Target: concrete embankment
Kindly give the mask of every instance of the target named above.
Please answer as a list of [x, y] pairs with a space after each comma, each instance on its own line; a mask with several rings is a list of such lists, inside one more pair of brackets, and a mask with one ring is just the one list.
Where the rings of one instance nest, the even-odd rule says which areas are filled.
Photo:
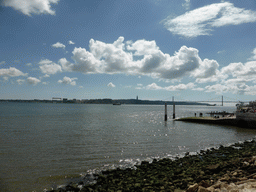
[[221, 125], [227, 125], [240, 127], [247, 128], [256, 128], [256, 121], [251, 121], [239, 120], [235, 118], [221, 118], [203, 117], [187, 117], [183, 118], [175, 119], [175, 121], [191, 122], [194, 123], [212, 124]]
[[201, 191], [220, 191], [225, 188], [225, 192], [232, 187], [238, 189], [253, 187], [256, 182], [256, 156], [256, 142], [254, 140], [241, 143], [237, 143], [227, 147], [221, 146], [217, 149], [215, 148], [208, 149], [204, 151], [202, 150], [196, 155], [191, 155], [187, 152], [183, 158], [155, 160], [151, 163], [144, 161], [141, 164], [134, 167], [123, 170], [119, 169], [104, 171], [100, 174], [94, 176], [97, 178], [94, 184], [85, 184], [83, 180], [78, 183], [71, 183], [64, 187], [55, 190], [51, 190], [51, 192], [57, 192], [78, 191], [82, 192], [91, 191], [160, 191], [188, 191], [192, 192]]

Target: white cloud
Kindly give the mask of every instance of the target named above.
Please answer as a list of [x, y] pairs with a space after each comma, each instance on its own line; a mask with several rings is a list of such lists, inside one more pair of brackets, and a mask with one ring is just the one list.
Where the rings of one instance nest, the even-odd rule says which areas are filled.
[[[57, 64], [45, 58], [38, 63], [41, 71], [47, 75], [63, 71], [70, 72], [80, 72], [86, 74], [117, 74], [136, 75], [140, 78], [142, 75], [173, 83], [181, 82], [182, 78], [190, 78], [190, 83], [186, 84], [179, 84], [162, 87], [155, 83], [145, 86], [138, 84], [134, 89], [163, 90], [169, 91], [186, 90], [188, 89], [196, 91], [214, 92], [218, 94], [228, 92], [238, 94], [251, 94], [251, 92], [256, 92], [256, 87], [249, 86], [247, 83], [256, 83], [256, 61], [250, 61], [246, 63], [232, 63], [227, 66], [221, 68], [217, 61], [206, 58], [202, 60], [199, 55], [199, 52], [196, 48], [183, 46], [176, 52], [172, 55], [162, 52], [154, 41], [139, 40], [134, 42], [132, 41], [125, 42], [123, 37], [120, 37], [111, 44], [91, 39], [89, 45], [89, 50], [76, 46], [72, 52], [73, 63], [64, 58], [59, 59]], [[76, 85], [75, 78], [64, 77], [59, 83]], [[198, 86], [194, 83], [208, 83], [212, 83], [204, 88]], [[112, 87], [116, 87], [111, 81], [107, 86]], [[212, 82], [216, 82], [215, 86]]]
[[199, 68], [195, 70], [195, 71], [191, 73], [191, 77], [192, 76], [196, 78], [196, 82], [201, 83], [214, 82], [226, 79], [228, 76], [227, 74], [223, 73], [222, 73], [218, 70], [219, 66], [219, 64], [214, 60], [204, 59], [200, 64]]
[[146, 86], [145, 88], [149, 90], [159, 90], [163, 89], [163, 88], [159, 86], [155, 83], [153, 83], [151, 84]]
[[199, 68], [195, 70], [195, 72], [193, 74], [194, 77], [201, 78], [207, 78], [217, 74], [217, 71], [219, 67], [219, 65], [216, 60], [212, 60], [204, 59], [206, 60], [202, 61]]
[[232, 63], [227, 66], [222, 68], [221, 71], [223, 74], [232, 75], [234, 77], [246, 80], [256, 80], [256, 61], [250, 61], [244, 64], [240, 63]]
[[64, 80], [59, 80], [58, 83], [65, 84], [69, 85], [67, 84], [69, 84], [73, 86], [77, 85], [76, 84], [76, 81], [74, 81], [78, 79], [76, 78], [71, 78], [66, 76], [62, 79]]
[[190, 83], [186, 84], [182, 84], [166, 87], [165, 86], [165, 90], [172, 91], [177, 91], [191, 89], [191, 90], [195, 88], [195, 87], [194, 83]]
[[93, 54], [85, 49], [80, 47], [81, 48], [75, 48], [73, 52], [72, 51], [73, 55], [72, 59], [76, 62], [74, 63], [76, 64], [66, 63], [66, 68], [70, 68], [73, 71], [78, 71], [84, 73], [100, 73], [101, 63], [102, 62], [95, 58]]
[[165, 87], [158, 86], [156, 83], [152, 83], [152, 84], [146, 86], [145, 89], [152, 90], [159, 90], [174, 91], [178, 91], [190, 89], [192, 90], [196, 90], [195, 85], [194, 83], [183, 84], [173, 85]]
[[164, 61], [157, 71], [160, 73], [156, 76], [165, 79], [176, 79], [181, 78], [187, 75], [188, 75], [200, 66], [201, 62], [201, 60], [198, 54], [198, 50], [194, 48], [189, 48], [185, 46], [182, 46], [178, 52], [176, 52], [174, 56], [170, 57], [170, 55], [166, 54], [165, 55], [166, 60]]
[[238, 25], [243, 23], [256, 22], [256, 12], [235, 7], [232, 3], [228, 2], [221, 2], [223, 3], [218, 3], [205, 6], [188, 12], [183, 15], [177, 17], [172, 19], [168, 18], [164, 20], [164, 24], [167, 29], [174, 34], [180, 35], [186, 37], [196, 37], [202, 35], [210, 35], [213, 28], [220, 27], [228, 25]]
[[218, 51], [217, 54], [223, 54], [227, 51], [223, 50], [222, 51]]
[[115, 87], [117, 87], [111, 82], [106, 86], [114, 88]]
[[[144, 75], [166, 81], [170, 80], [175, 81], [181, 81], [181, 79], [185, 77], [194, 78], [195, 83], [211, 83], [215, 82], [218, 84], [202, 88], [198, 87], [193, 83], [173, 85], [164, 87], [159, 86], [154, 83], [144, 87], [139, 84], [134, 88], [139, 89], [162, 90], [172, 91], [190, 89], [192, 90], [212, 92], [212, 91], [219, 92], [229, 92], [241, 94], [247, 94], [247, 90], [249, 89], [245, 83], [252, 81], [252, 82], [256, 82], [256, 61], [251, 61], [244, 64], [240, 63], [232, 63], [227, 66], [220, 69], [218, 62], [214, 60], [206, 59], [202, 60], [199, 56], [199, 51], [195, 48], [183, 46], [173, 55], [166, 54], [161, 51], [154, 41], [139, 40], [134, 42], [129, 41], [129, 45], [125, 42], [123, 37], [119, 37], [114, 43], [109, 44], [91, 39], [89, 46], [89, 51], [83, 48], [74, 48], [72, 58], [75, 62], [71, 63], [65, 58], [61, 58], [58, 65], [47, 59], [40, 61], [41, 66], [48, 66], [47, 70], [41, 67], [41, 70], [48, 74], [52, 71], [53, 74], [61, 70], [71, 72], [80, 72], [86, 74], [91, 74], [104, 73], [108, 74], [121, 73], [129, 75], [135, 75], [139, 76]], [[55, 67], [56, 67], [56, 70], [50, 70]], [[111, 83], [107, 86], [113, 86]], [[225, 84], [225, 82], [229, 82], [229, 84]]]
[[42, 73], [50, 74], [54, 74], [58, 72], [62, 72], [61, 66], [57, 64], [53, 63], [54, 64], [42, 65], [38, 67], [41, 69]]
[[66, 46], [63, 44], [59, 42], [56, 43], [51, 46], [55, 48], [61, 48], [65, 49]]
[[28, 77], [27, 80], [28, 83], [34, 85], [36, 85], [41, 82], [40, 80], [34, 77]]
[[41, 59], [43, 60], [39, 60], [41, 61], [37, 64], [42, 65], [54, 63], [50, 60], [48, 59]]
[[32, 63], [27, 63], [26, 66], [32, 66]]
[[[195, 48], [183, 46], [172, 56], [164, 53], [160, 50], [155, 41], [138, 40], [138, 41], [126, 43], [126, 48], [123, 37], [119, 37], [113, 44], [109, 44], [91, 39], [89, 46], [90, 50], [88, 51], [84, 48], [74, 48], [72, 58], [74, 63], [69, 62], [66, 58], [60, 58], [59, 63], [64, 71], [73, 72], [80, 72], [85, 74], [90, 73], [108, 73], [106, 74], [122, 73], [130, 75], [145, 75], [161, 79], [169, 80], [180, 79], [186, 76], [191, 76], [206, 81], [207, 78], [210, 78], [219, 73], [217, 69], [219, 66], [217, 61], [205, 59], [203, 62], [199, 56], [199, 51]], [[139, 56], [140, 58], [134, 59], [134, 56]], [[45, 64], [49, 62], [48, 60], [44, 60]]]
[[26, 81], [23, 79], [18, 79], [16, 80], [19, 85], [21, 85]]
[[39, 67], [42, 73], [49, 74], [47, 75], [52, 74], [56, 74], [58, 72], [62, 72], [62, 70], [61, 66], [47, 59], [43, 59], [45, 60], [41, 60], [38, 64], [40, 65]]
[[248, 59], [251, 60], [256, 60], [256, 47], [252, 52], [253, 56], [250, 58]]
[[218, 94], [222, 94], [225, 93], [230, 92], [234, 94], [238, 94], [241, 95], [245, 94], [249, 94], [250, 90], [250, 86], [249, 86], [244, 83], [240, 83], [242, 84], [221, 84], [209, 85], [205, 87], [206, 92], [214, 92]]
[[48, 14], [55, 15], [55, 10], [54, 12], [51, 8], [51, 4], [57, 4], [59, 0], [3, 0], [2, 5], [7, 7], [11, 7], [21, 12], [26, 15], [31, 16], [31, 14]]
[[194, 88], [192, 88], [192, 90], [197, 91], [204, 91], [204, 88], [198, 87]]
[[9, 79], [9, 77], [5, 76], [3, 77], [4, 81], [8, 81]]
[[137, 56], [147, 55], [156, 54], [159, 52], [159, 47], [157, 46], [155, 41], [147, 41], [143, 39], [144, 40], [138, 40], [134, 43], [129, 43], [127, 46], [127, 50], [130, 50], [135, 51], [134, 55]]
[[90, 41], [90, 45], [89, 45], [91, 53], [94, 57], [92, 58], [95, 59], [100, 62], [98, 62], [94, 61], [95, 65], [99, 69], [110, 74], [123, 72], [127, 72], [128, 73], [130, 68], [131, 68], [134, 63], [132, 62], [133, 58], [132, 57], [132, 53], [127, 52], [124, 50], [125, 46], [123, 42], [124, 41], [124, 37], [120, 36], [113, 44], [108, 44], [100, 41], [96, 41], [92, 39]]
[[70, 40], [68, 43], [71, 44], [76, 44], [74, 42]]
[[184, 6], [187, 11], [190, 7], [190, 0], [185, 0], [185, 3], [182, 4], [183, 8]]
[[9, 69], [5, 69], [5, 68], [0, 69], [0, 76], [10, 77], [25, 76], [28, 74], [22, 72], [14, 67], [10, 67]]

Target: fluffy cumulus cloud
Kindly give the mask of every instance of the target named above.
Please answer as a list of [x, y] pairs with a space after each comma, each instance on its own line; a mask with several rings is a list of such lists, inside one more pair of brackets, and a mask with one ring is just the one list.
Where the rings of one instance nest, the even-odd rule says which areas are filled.
[[28, 83], [32, 85], [36, 85], [42, 81], [34, 77], [28, 77], [27, 80]]
[[225, 93], [229, 93], [247, 95], [252, 95], [256, 94], [256, 86], [254, 85], [256, 82], [256, 61], [249, 61], [245, 63], [231, 63], [224, 67], [222, 67], [219, 71], [216, 67], [216, 71], [217, 73], [211, 78], [219, 78], [218, 83], [211, 85], [206, 86], [205, 89], [206, 92], [214, 92], [220, 94]]
[[62, 72], [62, 69], [60, 65], [53, 62], [47, 59], [43, 59], [45, 60], [41, 60], [38, 64], [40, 65], [39, 67], [42, 73], [49, 74], [47, 75], [52, 74], [50, 75], [55, 74], [58, 72]]
[[245, 95], [252, 95], [256, 94], [256, 89], [255, 85], [249, 85], [251, 84], [255, 84], [256, 82], [256, 61], [250, 61], [243, 64], [244, 63], [232, 63], [227, 66], [223, 67], [220, 71], [220, 74], [226, 77], [225, 81], [223, 79], [218, 83], [213, 85], [209, 85], [205, 87], [205, 91], [208, 92], [214, 92], [219, 94], [228, 93], [238, 94]]
[[168, 18], [164, 20], [164, 24], [167, 29], [174, 34], [180, 35], [186, 37], [196, 37], [202, 35], [210, 35], [214, 28], [229, 25], [238, 25], [243, 23], [256, 22], [256, 11], [247, 10], [240, 8], [235, 7], [232, 3], [228, 2], [221, 2], [223, 3], [218, 3], [205, 6], [188, 12], [182, 15], [175, 18]]
[[76, 78], [72, 78], [65, 76], [63, 79], [58, 81], [58, 83], [69, 85], [75, 86], [76, 85], [76, 81], [74, 81], [78, 79]]
[[[221, 94], [229, 92], [230, 93], [244, 95], [244, 94], [248, 95], [252, 93], [252, 87], [249, 86], [244, 83], [241, 83], [237, 84], [221, 84], [209, 85], [205, 87], [205, 91], [208, 92], [214, 92], [218, 94]], [[255, 91], [254, 92], [255, 94]]]
[[[195, 86], [195, 84], [194, 83], [182, 84], [174, 85], [163, 87], [159, 86], [155, 83], [153, 83], [151, 84], [146, 86], [143, 88], [150, 90], [159, 90], [174, 91], [178, 91], [190, 89], [192, 90], [196, 89]], [[198, 88], [197, 90], [199, 90]]]
[[[155, 41], [139, 40], [134, 42], [130, 41], [124, 41], [124, 37], [120, 37], [112, 43], [106, 43], [92, 39], [89, 41], [89, 51], [81, 47], [73, 49], [72, 55], [73, 62], [69, 61], [65, 58], [61, 58], [57, 64], [47, 59], [39, 61], [41, 71], [46, 74], [54, 74], [61, 71], [72, 72], [80, 72], [86, 74], [121, 74], [143, 76], [149, 76], [155, 79], [163, 80], [167, 82], [171, 80], [177, 82], [185, 78], [189, 79], [192, 83], [174, 85], [162, 87], [155, 83], [145, 86], [138, 85], [135, 89], [158, 90], [164, 90], [169, 91], [184, 90], [188, 89], [192, 90], [212, 92], [229, 92], [241, 94], [249, 94], [254, 88], [247, 83], [256, 83], [256, 61], [252, 60], [246, 63], [232, 63], [222, 69], [216, 60], [204, 59], [200, 59], [199, 52], [196, 48], [183, 46], [172, 55], [162, 52], [157, 45]], [[71, 84], [70, 78], [66, 77], [67, 78], [59, 81], [62, 83]], [[200, 83], [200, 87], [197, 87], [196, 83]], [[206, 82], [209, 86], [203, 87]], [[114, 87], [112, 83], [107, 86]]]
[[89, 50], [79, 47], [74, 49], [72, 58], [74, 62], [73, 63], [64, 58], [59, 59], [59, 63], [63, 70], [71, 72], [72, 71], [86, 73], [108, 73], [106, 74], [122, 73], [136, 75], [145, 75], [157, 78], [169, 80], [172, 79], [180, 79], [185, 76], [192, 76], [203, 79], [211, 77], [217, 74], [218, 63], [216, 61], [202, 60], [199, 56], [199, 51], [194, 48], [183, 46], [172, 56], [161, 51], [154, 41], [139, 40], [134, 42], [129, 41], [125, 42], [123, 37], [119, 37], [116, 41], [111, 44], [91, 39], [89, 45]]
[[48, 14], [55, 15], [55, 11], [51, 9], [51, 4], [57, 4], [59, 0], [3, 0], [1, 4], [2, 5], [7, 7], [11, 7], [21, 12], [26, 15], [31, 16], [31, 14]]
[[114, 88], [115, 87], [117, 87], [111, 82], [106, 86]]
[[59, 42], [56, 43], [51, 46], [55, 48], [61, 48], [65, 49], [66, 46], [63, 44]]
[[131, 53], [125, 51], [124, 37], [120, 37], [112, 44], [108, 44], [100, 41], [96, 41], [92, 39], [90, 41], [90, 50], [92, 54], [96, 60], [100, 61], [99, 63], [95, 63], [95, 66], [97, 66], [97, 68], [101, 68], [100, 71], [104, 71], [111, 74], [113, 73], [128, 72], [129, 72], [130, 68], [133, 67], [132, 57]]
[[251, 81], [255, 81], [256, 79], [256, 61], [250, 61], [244, 64], [242, 63], [232, 63], [227, 66], [222, 68], [221, 71], [224, 74], [231, 75], [231, 76], [239, 79], [243, 79], [244, 81], [248, 80]]
[[0, 69], [0, 78], [1, 76], [6, 77], [13, 77], [22, 76], [26, 76], [27, 74], [22, 72], [22, 71], [19, 70], [14, 67], [9, 67], [11, 68], [4, 68]]

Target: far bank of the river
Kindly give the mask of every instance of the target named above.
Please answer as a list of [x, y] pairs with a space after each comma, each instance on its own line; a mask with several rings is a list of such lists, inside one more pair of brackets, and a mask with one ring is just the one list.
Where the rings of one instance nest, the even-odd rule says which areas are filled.
[[[139, 165], [135, 166], [135, 168], [108, 170], [99, 175], [95, 175], [97, 179], [95, 184], [85, 184], [84, 179], [76, 183], [71, 183], [64, 187], [50, 191], [50, 192], [69, 191], [85, 192], [88, 191], [165, 191], [177, 191], [178, 189], [185, 190], [190, 186], [196, 183], [204, 187], [213, 186], [221, 180], [219, 179], [228, 178], [224, 181], [228, 184], [235, 182], [239, 182], [243, 177], [248, 179], [256, 174], [256, 164], [251, 162], [256, 153], [256, 143], [253, 139], [252, 141], [246, 141], [243, 143], [236, 143], [227, 147], [221, 146], [217, 149], [213, 148], [204, 151], [202, 150], [196, 155], [190, 155], [188, 152], [183, 158], [167, 159], [155, 160], [151, 163], [144, 161]], [[195, 192], [198, 189], [194, 189]]]

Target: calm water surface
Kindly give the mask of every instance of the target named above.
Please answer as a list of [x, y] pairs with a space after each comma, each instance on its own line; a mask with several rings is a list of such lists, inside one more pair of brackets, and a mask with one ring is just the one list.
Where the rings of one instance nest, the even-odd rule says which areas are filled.
[[[71, 178], [76, 178], [97, 170], [112, 168], [119, 166], [124, 167], [131, 166], [143, 160], [151, 160], [154, 158], [172, 157], [188, 152], [195, 152], [205, 148], [228, 144], [255, 138], [256, 134], [256, 130], [244, 129], [228, 126], [219, 126], [187, 123], [183, 122], [175, 122], [171, 120], [172, 114], [172, 106], [168, 106], [168, 113], [169, 119], [167, 123], [164, 122], [164, 106], [132, 105], [123, 105], [119, 106], [105, 105], [53, 104], [21, 103], [0, 103], [0, 182], [1, 190], [6, 191], [42, 191], [46, 188], [55, 187], [70, 181]], [[211, 111], [220, 111], [225, 110], [231, 112], [235, 111], [235, 106], [233, 105], [221, 107], [217, 106], [213, 107], [201, 106], [176, 106], [176, 117], [189, 116], [194, 116], [194, 113], [205, 113]]]

